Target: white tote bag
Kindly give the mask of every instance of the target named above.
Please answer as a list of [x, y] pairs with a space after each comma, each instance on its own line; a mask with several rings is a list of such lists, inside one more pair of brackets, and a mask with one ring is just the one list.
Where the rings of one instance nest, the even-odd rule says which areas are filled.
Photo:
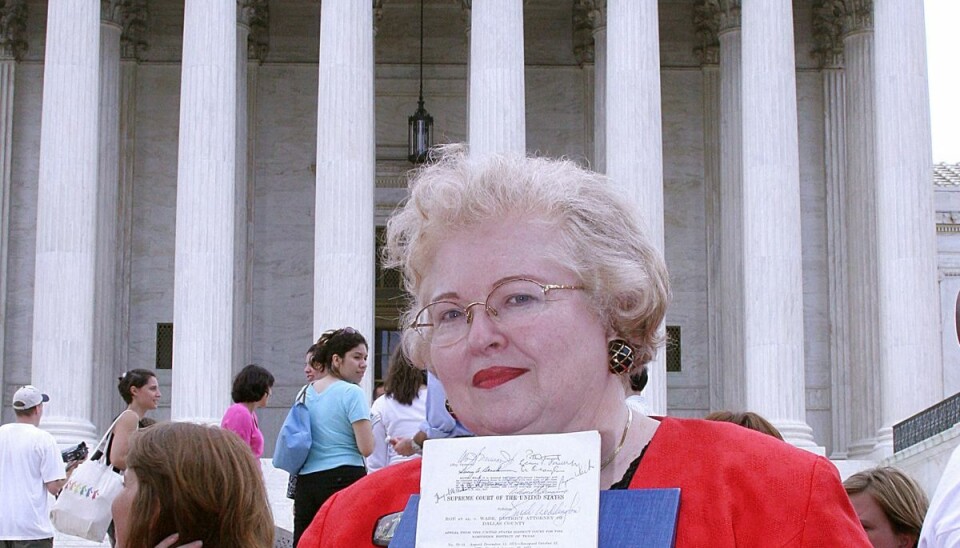
[[93, 452], [104, 448], [104, 454], [97, 460], [87, 460], [79, 465], [63, 488], [51, 511], [51, 520], [55, 528], [60, 532], [97, 542], [103, 542], [108, 527], [112, 519], [111, 512], [111, 504], [123, 487], [123, 478], [106, 461], [105, 442], [119, 419], [119, 415]]

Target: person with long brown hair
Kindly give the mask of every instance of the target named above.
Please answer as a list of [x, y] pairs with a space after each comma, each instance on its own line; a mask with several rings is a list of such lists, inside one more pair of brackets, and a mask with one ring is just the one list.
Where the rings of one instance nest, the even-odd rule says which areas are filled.
[[112, 506], [117, 535], [117, 545], [121, 548], [152, 548], [158, 545], [171, 546], [173, 534], [178, 544], [201, 542], [204, 548], [224, 548], [233, 547], [268, 548], [273, 545], [274, 526], [261, 470], [249, 447], [233, 433], [216, 427], [183, 422], [158, 424], [134, 433], [131, 437], [124, 487]]
[[371, 418], [375, 444], [374, 451], [367, 460], [368, 471], [373, 472], [386, 466], [419, 457], [417, 455], [402, 455], [396, 452], [393, 446], [397, 440], [411, 438], [418, 432], [426, 414], [425, 404], [427, 392], [426, 371], [416, 368], [408, 359], [399, 345], [391, 355], [389, 368], [384, 383], [385, 393], [375, 400], [371, 408]]
[[312, 382], [307, 389], [305, 402], [310, 414], [312, 445], [306, 461], [299, 472], [294, 500], [294, 545], [298, 545], [300, 537], [324, 502], [335, 493], [362, 478], [366, 473], [363, 459], [371, 454], [374, 445], [368, 400], [359, 386], [367, 367], [368, 348], [365, 338], [353, 328], [346, 327], [323, 333], [317, 342], [313, 357], [314, 367], [325, 371], [326, 375]]

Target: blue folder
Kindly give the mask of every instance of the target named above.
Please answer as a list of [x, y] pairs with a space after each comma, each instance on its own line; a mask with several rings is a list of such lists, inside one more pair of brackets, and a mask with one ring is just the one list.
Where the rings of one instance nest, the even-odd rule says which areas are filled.
[[[672, 548], [675, 542], [680, 496], [680, 488], [667, 489], [605, 490], [600, 492], [598, 548]], [[389, 546], [391, 548], [415, 548], [419, 495], [411, 495]]]

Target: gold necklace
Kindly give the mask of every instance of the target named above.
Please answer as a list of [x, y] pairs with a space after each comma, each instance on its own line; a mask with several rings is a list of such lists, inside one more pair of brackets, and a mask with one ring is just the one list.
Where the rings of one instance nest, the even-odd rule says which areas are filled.
[[616, 457], [624, 446], [628, 432], [632, 424], [632, 420], [633, 416], [632, 411], [628, 406], [628, 419], [623, 430], [619, 443], [612, 454], [601, 463], [601, 471], [609, 465]]

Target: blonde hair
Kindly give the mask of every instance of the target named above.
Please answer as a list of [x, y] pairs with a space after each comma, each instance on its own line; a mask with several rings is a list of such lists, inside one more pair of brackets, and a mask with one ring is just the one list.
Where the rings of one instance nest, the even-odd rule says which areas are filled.
[[923, 521], [929, 505], [928, 497], [915, 480], [902, 471], [894, 467], [884, 466], [861, 471], [849, 477], [843, 484], [848, 496], [861, 493], [868, 493], [882, 509], [896, 534], [907, 534], [914, 537], [914, 547], [918, 541]]
[[158, 424], [132, 434], [127, 463], [138, 479], [138, 489], [130, 510], [131, 523], [128, 535], [128, 548], [153, 547], [172, 533], [179, 533], [178, 545], [201, 539], [204, 547], [235, 547], [268, 548], [273, 546], [274, 526], [260, 467], [249, 448], [235, 433], [215, 427], [180, 422]]
[[[414, 315], [424, 304], [420, 290], [438, 246], [449, 232], [492, 220], [519, 218], [538, 220], [556, 227], [562, 256], [556, 258], [576, 273], [607, 326], [632, 345], [638, 354], [632, 369], [637, 369], [654, 358], [664, 338], [660, 329], [670, 297], [669, 279], [662, 256], [649, 240], [632, 206], [626, 202], [604, 176], [588, 171], [567, 160], [494, 155], [478, 157], [468, 156], [463, 145], [449, 145], [440, 149], [437, 161], [422, 168], [410, 181], [410, 197], [387, 222], [387, 239], [383, 258], [386, 266], [401, 269], [405, 287], [413, 300], [401, 318], [403, 325], [410, 325]], [[407, 328], [403, 335], [404, 346], [415, 362], [424, 363], [422, 341]]]

